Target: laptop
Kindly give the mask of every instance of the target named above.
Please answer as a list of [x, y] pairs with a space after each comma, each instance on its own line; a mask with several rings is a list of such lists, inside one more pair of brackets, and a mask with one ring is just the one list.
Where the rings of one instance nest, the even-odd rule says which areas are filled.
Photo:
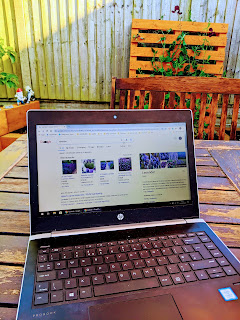
[[28, 112], [29, 183], [30, 195], [30, 220], [31, 230], [17, 315], [17, 319], [139, 320], [180, 319], [190, 320], [211, 319], [240, 319], [240, 263], [213, 231], [199, 216], [192, 119], [191, 110], [97, 110], [65, 111], [33, 110]]

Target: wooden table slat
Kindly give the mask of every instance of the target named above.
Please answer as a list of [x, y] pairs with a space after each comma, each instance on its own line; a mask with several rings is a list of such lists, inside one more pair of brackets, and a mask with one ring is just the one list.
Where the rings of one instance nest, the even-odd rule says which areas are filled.
[[197, 166], [197, 174], [198, 176], [211, 177], [225, 177], [225, 175], [219, 167], [207, 166]]
[[0, 192], [0, 210], [5, 210], [24, 211], [29, 211], [29, 195], [27, 194], [14, 193]]
[[235, 247], [239, 248], [240, 242], [239, 244], [240, 234], [240, 229], [239, 225], [219, 224], [209, 223], [209, 225], [213, 230], [221, 239], [226, 245], [231, 247]]
[[28, 179], [28, 168], [26, 167], [19, 167], [15, 166], [6, 176], [6, 177], [11, 178], [21, 178]]
[[16, 318], [17, 309], [16, 307], [14, 308], [8, 308], [0, 307], [0, 320], [15, 320]]
[[202, 203], [207, 204], [205, 203], [212, 204], [221, 204], [226, 205], [224, 204], [240, 206], [240, 199], [239, 195], [237, 191], [233, 191], [213, 190], [206, 190], [200, 189], [199, 192], [199, 202]]
[[211, 156], [207, 149], [195, 149], [195, 156], [198, 157], [211, 157]]
[[24, 234], [29, 235], [30, 231], [29, 222], [29, 212], [24, 212], [4, 211], [0, 211], [0, 232], [3, 233], [9, 233]]
[[26, 179], [19, 179], [7, 178], [3, 178], [0, 182], [0, 191], [9, 192], [24, 193], [28, 193], [28, 180]]
[[201, 204], [200, 205], [200, 217], [204, 219], [207, 222], [231, 224], [240, 224], [240, 207], [238, 206], [217, 205]]
[[24, 264], [27, 249], [28, 237], [26, 236], [0, 235], [0, 241], [1, 245], [0, 250], [0, 263], [7, 263]]
[[204, 166], [213, 166], [217, 167], [218, 166], [216, 162], [212, 159], [214, 158], [208, 157], [197, 157], [196, 160], [196, 165], [199, 166], [199, 165]]
[[[234, 186], [230, 183], [228, 179], [224, 177], [201, 177], [201, 176], [197, 178], [198, 184], [198, 188], [201, 189], [222, 190], [235, 190]], [[0, 187], [1, 189], [1, 185], [0, 183]]]
[[21, 284], [23, 271], [23, 267], [19, 266], [12, 266], [0, 265], [0, 303], [17, 304], [18, 302]]
[[214, 157], [219, 165], [223, 171], [225, 173], [235, 186], [240, 193], [240, 150], [212, 150], [211, 152]]

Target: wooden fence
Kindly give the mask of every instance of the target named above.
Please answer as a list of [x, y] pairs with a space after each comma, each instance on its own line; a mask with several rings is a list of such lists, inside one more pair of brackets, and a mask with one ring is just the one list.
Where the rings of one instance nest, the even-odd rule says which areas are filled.
[[[128, 77], [132, 18], [143, 19], [188, 20], [211, 23], [215, 22], [228, 23], [228, 31], [224, 67], [227, 77], [240, 78], [240, 0], [181, 0], [177, 3], [171, 0], [0, 0], [0, 37], [4, 39], [6, 44], [12, 46], [18, 53], [16, 63], [12, 66], [7, 58], [0, 62], [0, 68], [8, 72], [15, 72], [20, 78], [20, 87], [32, 86], [37, 98], [47, 102], [54, 101], [89, 101], [106, 102], [110, 101], [111, 85], [111, 77]], [[15, 90], [0, 86], [0, 100], [6, 100], [14, 97]], [[173, 13], [175, 4], [179, 4], [181, 14]]]

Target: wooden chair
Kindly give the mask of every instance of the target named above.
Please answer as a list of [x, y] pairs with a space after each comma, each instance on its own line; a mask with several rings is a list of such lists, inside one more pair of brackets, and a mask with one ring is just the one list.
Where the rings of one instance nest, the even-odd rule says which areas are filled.
[[[198, 138], [202, 139], [205, 131], [208, 135], [209, 140], [214, 139], [214, 134], [217, 130], [219, 140], [224, 140], [228, 113], [229, 101], [230, 95], [234, 95], [231, 119], [231, 126], [229, 126], [231, 140], [236, 140], [236, 135], [240, 96], [240, 79], [214, 78], [192, 77], [149, 77], [147, 78], [130, 78], [122, 79], [112, 78], [112, 85], [110, 108], [114, 109], [116, 104], [116, 90], [120, 90], [119, 105], [119, 109], [132, 109], [137, 108], [141, 109], [145, 108], [147, 103], [149, 109], [180, 108], [190, 108], [197, 118], [199, 112], [198, 129]], [[216, 127], [217, 112], [219, 107], [221, 107], [220, 126]]]

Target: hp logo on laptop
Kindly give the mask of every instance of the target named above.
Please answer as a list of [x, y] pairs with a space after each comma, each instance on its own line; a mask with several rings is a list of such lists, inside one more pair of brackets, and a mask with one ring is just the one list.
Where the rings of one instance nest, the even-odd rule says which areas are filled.
[[122, 220], [124, 219], [124, 215], [120, 213], [120, 214], [117, 215], [117, 219], [121, 221]]

